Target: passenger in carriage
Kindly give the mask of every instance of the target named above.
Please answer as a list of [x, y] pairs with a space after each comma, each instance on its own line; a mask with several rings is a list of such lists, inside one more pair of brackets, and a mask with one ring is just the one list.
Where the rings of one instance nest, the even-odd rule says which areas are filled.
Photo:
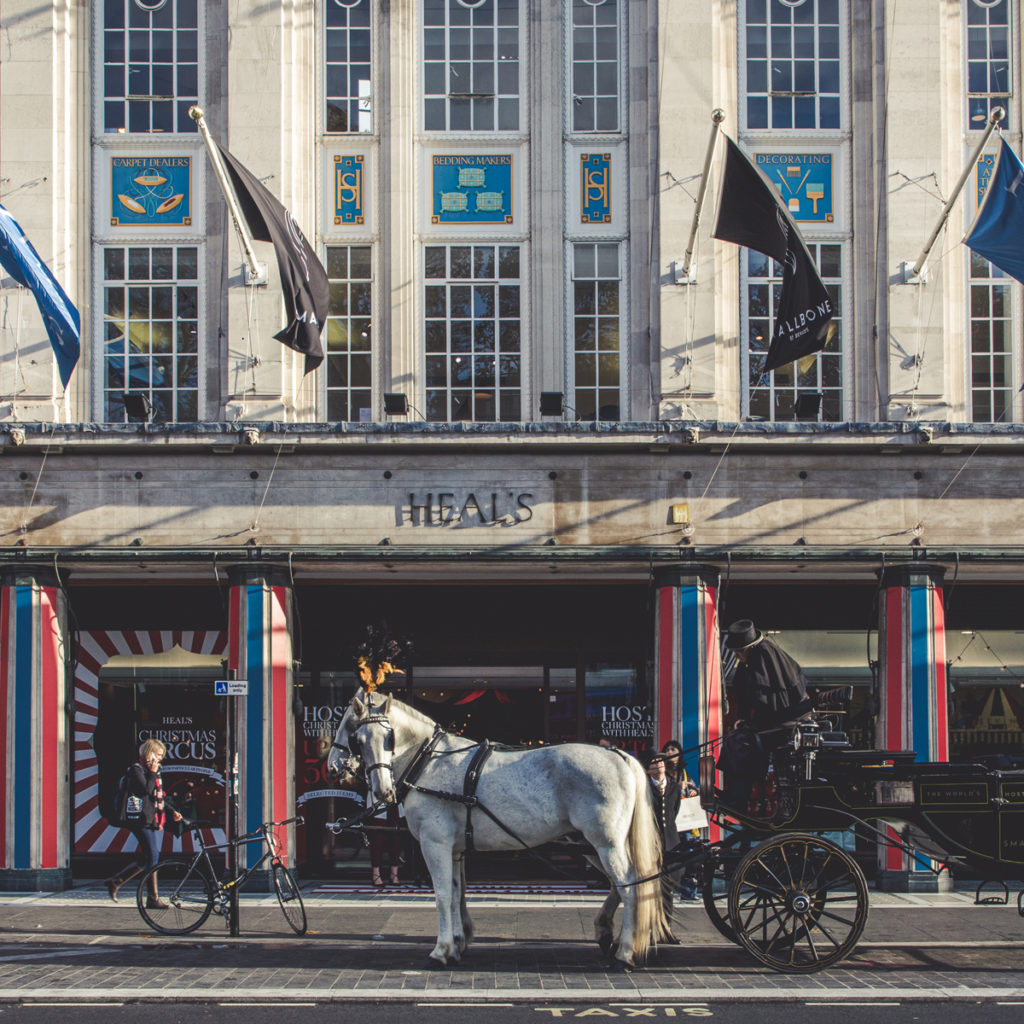
[[730, 625], [724, 640], [726, 648], [735, 652], [738, 665], [727, 693], [737, 716], [733, 729], [723, 741], [717, 765], [725, 774], [724, 803], [739, 810], [746, 810], [754, 783], [766, 777], [770, 752], [788, 742], [789, 731], [778, 727], [810, 711], [807, 690], [808, 682], [800, 665], [755, 627], [751, 619], [741, 619]]
[[[650, 753], [645, 760], [647, 773], [651, 782], [655, 814], [664, 852], [667, 853], [679, 846], [681, 841], [676, 822], [681, 800], [681, 792], [679, 784], [667, 774], [665, 756], [661, 753]], [[662, 896], [666, 915], [670, 921], [672, 916], [673, 893], [680, 881], [680, 871], [665, 872], [662, 878]]]
[[[687, 771], [686, 764], [681, 758], [682, 748], [677, 740], [670, 739], [663, 744], [661, 752], [665, 759], [667, 777], [679, 785], [681, 799], [699, 795], [699, 790]], [[691, 875], [681, 874], [677, 887], [680, 898], [689, 902], [699, 899], [697, 879]], [[700, 837], [700, 829], [690, 829], [687, 834], [695, 839]]]

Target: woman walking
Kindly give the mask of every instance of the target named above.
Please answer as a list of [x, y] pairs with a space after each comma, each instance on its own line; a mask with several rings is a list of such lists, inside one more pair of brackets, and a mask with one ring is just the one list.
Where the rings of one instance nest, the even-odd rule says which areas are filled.
[[[160, 770], [166, 751], [164, 744], [157, 739], [148, 739], [139, 746], [139, 761], [131, 766], [126, 774], [126, 784], [129, 795], [141, 798], [141, 819], [128, 826], [138, 843], [135, 861], [122, 871], [105, 881], [111, 899], [117, 903], [117, 890], [131, 878], [155, 865], [159, 861], [163, 840], [164, 828], [168, 813], [175, 822], [182, 821], [182, 816], [165, 797]], [[150, 888], [147, 897], [147, 909], [165, 909], [168, 905], [159, 898], [156, 873], [150, 877]]]

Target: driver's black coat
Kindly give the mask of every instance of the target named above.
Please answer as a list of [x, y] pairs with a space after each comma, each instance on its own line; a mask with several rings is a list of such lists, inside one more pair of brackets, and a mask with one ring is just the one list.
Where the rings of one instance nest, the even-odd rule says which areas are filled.
[[755, 732], [771, 729], [792, 718], [797, 707], [806, 701], [808, 682], [800, 665], [768, 638], [764, 638], [761, 642], [748, 649], [747, 661], [738, 665], [729, 693], [736, 709], [738, 720], [744, 720]]

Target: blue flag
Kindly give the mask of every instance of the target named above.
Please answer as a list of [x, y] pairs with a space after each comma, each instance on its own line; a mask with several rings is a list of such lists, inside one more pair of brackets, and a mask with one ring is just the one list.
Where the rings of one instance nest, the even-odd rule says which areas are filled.
[[966, 245], [1014, 278], [1024, 284], [1024, 166], [1005, 140], [1001, 139], [1000, 153], [976, 217], [964, 241]]
[[77, 310], [9, 212], [0, 204], [0, 263], [16, 282], [32, 291], [41, 314], [55, 355], [62, 384], [65, 390], [80, 354], [80, 318]]

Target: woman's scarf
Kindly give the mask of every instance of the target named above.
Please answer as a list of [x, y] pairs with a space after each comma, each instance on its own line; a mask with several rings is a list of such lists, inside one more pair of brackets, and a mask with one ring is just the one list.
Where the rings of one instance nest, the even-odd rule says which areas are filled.
[[155, 787], [153, 796], [155, 809], [154, 822], [155, 826], [159, 829], [164, 828], [165, 816], [164, 791], [162, 785], [162, 779], [158, 770], [155, 774]]

